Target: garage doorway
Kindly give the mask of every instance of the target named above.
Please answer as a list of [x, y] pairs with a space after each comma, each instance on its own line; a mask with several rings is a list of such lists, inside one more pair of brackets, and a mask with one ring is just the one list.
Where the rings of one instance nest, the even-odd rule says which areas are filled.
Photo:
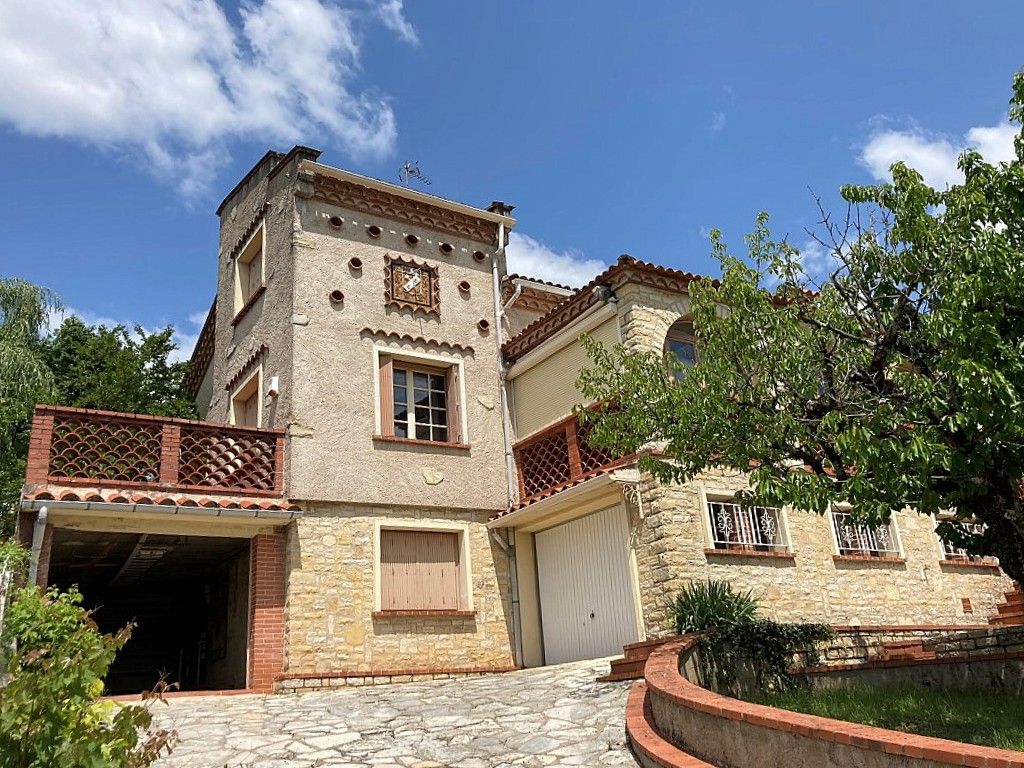
[[535, 533], [535, 544], [545, 662], [551, 664], [620, 654], [624, 645], [639, 640], [627, 517], [625, 509], [620, 505]]
[[246, 688], [249, 599], [250, 539], [149, 534], [116, 533], [55, 529], [48, 582], [65, 590], [75, 584], [84, 596], [83, 606], [94, 611], [93, 618], [103, 633], [113, 633], [132, 621], [137, 625], [125, 647], [118, 654], [105, 680], [107, 694], [135, 694], [152, 688], [162, 675], [181, 690], [222, 690]]

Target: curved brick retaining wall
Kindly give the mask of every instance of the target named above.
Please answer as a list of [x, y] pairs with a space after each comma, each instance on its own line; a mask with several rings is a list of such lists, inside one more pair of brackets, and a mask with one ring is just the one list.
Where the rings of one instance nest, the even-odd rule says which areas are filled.
[[[696, 768], [707, 763], [734, 768], [934, 768], [953, 766], [974, 766], [978, 768], [1024, 768], [1024, 753], [1020, 753], [898, 732], [753, 704], [719, 694], [699, 684], [697, 636], [685, 636], [654, 651], [646, 664], [644, 681], [636, 685], [631, 696], [632, 710], [627, 713], [627, 730], [631, 744], [645, 767]], [[638, 717], [637, 697], [646, 702], [638, 710], [648, 716]]]

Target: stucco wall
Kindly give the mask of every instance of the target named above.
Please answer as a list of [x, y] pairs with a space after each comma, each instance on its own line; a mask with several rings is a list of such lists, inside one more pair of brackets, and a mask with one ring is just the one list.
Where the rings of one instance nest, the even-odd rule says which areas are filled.
[[[296, 236], [294, 313], [302, 324], [293, 325], [295, 346], [288, 487], [291, 498], [498, 510], [506, 505], [506, 491], [490, 258], [479, 264], [471, 256], [477, 249], [492, 254], [493, 247], [423, 228], [418, 229], [313, 200], [298, 200], [297, 205], [302, 234]], [[394, 350], [436, 354], [463, 363], [468, 450], [382, 442], [373, 438], [379, 431], [375, 414], [376, 371], [372, 354], [375, 343]], [[385, 255], [391, 253], [438, 266], [440, 281], [440, 317], [385, 307]], [[366, 234], [366, 224], [378, 224], [385, 230], [378, 240]], [[344, 303], [334, 306], [327, 296], [334, 289], [344, 292]], [[455, 252], [444, 257], [437, 248], [440, 242], [452, 243]], [[345, 218], [341, 229], [330, 228], [328, 218], [336, 215]], [[410, 233], [420, 236], [419, 244], [410, 247], [403, 238]], [[362, 260], [361, 271], [349, 267], [352, 256]], [[482, 333], [477, 324], [487, 318], [492, 329]], [[471, 284], [468, 294], [457, 287], [463, 280]]]
[[[276, 374], [281, 378], [281, 395], [276, 399], [264, 398], [261, 426], [284, 427], [288, 424], [292, 393], [290, 385], [292, 366], [292, 330], [291, 326], [294, 210], [292, 191], [294, 165], [277, 173], [271, 181], [267, 177], [273, 163], [269, 161], [221, 212], [221, 229], [217, 260], [217, 318], [214, 347], [212, 388], [207, 418], [212, 421], [229, 421], [230, 393], [224, 388], [262, 344], [268, 347], [263, 361], [265, 382]], [[266, 234], [264, 257], [265, 292], [235, 325], [234, 268], [231, 253], [241, 240], [260, 209], [268, 202], [270, 206], [263, 217]]]
[[[669, 631], [668, 607], [681, 588], [693, 580], [715, 579], [728, 581], [741, 591], [749, 589], [762, 600], [766, 613], [779, 620], [824, 622], [832, 624], [942, 624], [982, 622], [995, 612], [1003, 592], [1012, 588], [1009, 578], [993, 570], [957, 566], [941, 561], [932, 518], [907, 510], [894, 515], [906, 562], [832, 560], [835, 551], [829, 519], [812, 513], [787, 510], [788, 532], [794, 555], [792, 559], [706, 554], [709, 543], [704, 522], [705, 510], [701, 488], [706, 496], [729, 496], [747, 486], [744, 476], [711, 471], [690, 484], [666, 486], [648, 483], [643, 493], [645, 513], [638, 540], [637, 559], [645, 619], [652, 635]], [[969, 598], [974, 613], [964, 613], [961, 598]]]
[[[289, 529], [286, 570], [288, 590], [286, 617], [286, 670], [293, 675], [415, 668], [507, 667], [513, 665], [511, 592], [507, 554], [490, 537], [485, 525], [490, 513], [486, 510], [450, 512], [434, 509], [317, 504]], [[374, 618], [375, 523], [386, 525], [398, 521], [426, 525], [456, 522], [468, 524], [474, 618]]]

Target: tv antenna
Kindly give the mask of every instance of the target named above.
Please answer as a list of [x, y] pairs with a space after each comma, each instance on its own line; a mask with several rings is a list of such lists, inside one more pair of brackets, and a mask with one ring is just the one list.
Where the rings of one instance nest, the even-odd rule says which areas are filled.
[[403, 164], [399, 171], [399, 178], [402, 183], [408, 186], [413, 179], [425, 185], [429, 185], [433, 182], [423, 174], [419, 167], [418, 161], [410, 161]]

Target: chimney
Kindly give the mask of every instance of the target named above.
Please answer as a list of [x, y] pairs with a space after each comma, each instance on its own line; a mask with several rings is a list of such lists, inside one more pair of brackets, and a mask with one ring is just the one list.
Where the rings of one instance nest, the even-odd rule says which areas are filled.
[[510, 216], [515, 207], [515, 206], [507, 204], [502, 201], [493, 201], [486, 209], [487, 211], [505, 216]]

